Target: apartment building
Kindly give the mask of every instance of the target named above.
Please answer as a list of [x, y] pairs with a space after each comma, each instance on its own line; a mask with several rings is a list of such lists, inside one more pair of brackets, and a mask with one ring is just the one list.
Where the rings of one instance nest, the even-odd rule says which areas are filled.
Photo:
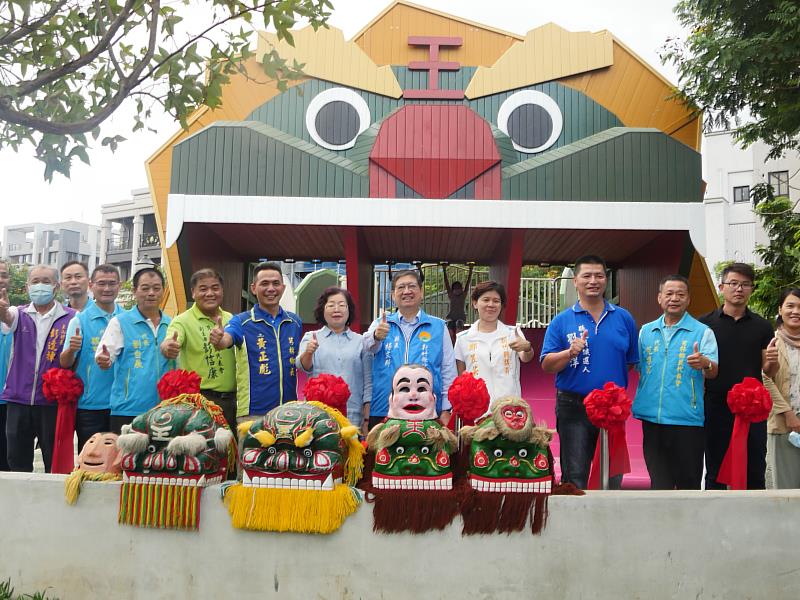
[[132, 276], [133, 268], [137, 263], [148, 260], [158, 265], [162, 263], [162, 247], [156, 223], [153, 206], [148, 187], [131, 190], [131, 198], [101, 206], [101, 260], [119, 267], [122, 279], [128, 279]]
[[100, 230], [99, 226], [75, 221], [48, 224], [39, 222], [5, 226], [3, 230], [3, 243], [1, 257], [13, 264], [46, 264], [58, 267], [69, 261], [77, 260], [86, 263], [91, 271], [99, 262], [101, 253]]

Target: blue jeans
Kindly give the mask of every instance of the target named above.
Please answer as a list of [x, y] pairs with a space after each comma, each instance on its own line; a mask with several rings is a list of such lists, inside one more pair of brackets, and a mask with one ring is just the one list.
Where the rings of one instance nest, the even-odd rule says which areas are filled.
[[[595, 451], [599, 430], [588, 419], [583, 402], [584, 396], [572, 392], [557, 390], [556, 401], [556, 426], [560, 442], [560, 451], [561, 479], [562, 483], [571, 483], [581, 489], [586, 489], [592, 461]], [[609, 478], [609, 489], [620, 489], [622, 476], [617, 476]]]

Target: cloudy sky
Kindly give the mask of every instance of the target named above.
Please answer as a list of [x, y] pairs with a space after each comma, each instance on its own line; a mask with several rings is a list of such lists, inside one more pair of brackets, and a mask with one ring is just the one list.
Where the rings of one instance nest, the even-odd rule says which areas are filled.
[[[31, 148], [21, 148], [17, 154], [7, 149], [0, 151], [0, 179], [3, 187], [0, 214], [0, 237], [3, 226], [35, 221], [48, 222], [78, 220], [100, 225], [100, 205], [129, 198], [131, 189], [147, 187], [144, 161], [179, 127], [163, 115], [150, 124], [159, 132], [130, 134], [130, 113], [124, 109], [104, 126], [104, 135], [121, 134], [128, 138], [114, 154], [100, 147], [90, 152], [91, 166], [76, 162], [69, 180], [57, 174], [50, 185], [43, 180], [43, 166], [35, 159]], [[683, 34], [672, 12], [674, 0], [562, 0], [556, 2], [537, 0], [494, 0], [488, 4], [485, 0], [416, 0], [420, 4], [521, 35], [543, 23], [554, 22], [572, 31], [607, 29], [673, 82], [677, 79], [673, 67], [660, 64], [658, 51], [668, 37]], [[335, 8], [330, 24], [343, 30], [348, 39], [389, 4], [389, 0], [332, 0]]]

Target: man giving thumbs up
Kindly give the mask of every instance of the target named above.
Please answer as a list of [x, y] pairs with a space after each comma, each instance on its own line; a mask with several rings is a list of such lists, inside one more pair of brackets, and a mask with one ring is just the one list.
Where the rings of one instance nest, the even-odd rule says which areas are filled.
[[169, 359], [177, 359], [179, 367], [197, 373], [201, 379], [201, 393], [221, 407], [232, 431], [236, 432], [236, 388], [234, 351], [230, 348], [218, 350], [214, 343], [215, 331], [220, 339], [226, 325], [233, 315], [220, 307], [223, 301], [223, 280], [221, 274], [212, 269], [201, 269], [193, 274], [190, 279], [191, 293], [194, 303], [191, 308], [175, 317], [170, 324], [166, 337], [160, 346], [162, 355]]
[[639, 365], [640, 378], [633, 406], [633, 415], [642, 421], [644, 458], [650, 475], [652, 489], [700, 489], [703, 469], [704, 441], [704, 379], [716, 378], [718, 355], [717, 344], [713, 331], [687, 313], [690, 299], [688, 279], [680, 275], [669, 275], [659, 283], [658, 301], [664, 313], [660, 318], [643, 326], [639, 338], [639, 352], [646, 359]]

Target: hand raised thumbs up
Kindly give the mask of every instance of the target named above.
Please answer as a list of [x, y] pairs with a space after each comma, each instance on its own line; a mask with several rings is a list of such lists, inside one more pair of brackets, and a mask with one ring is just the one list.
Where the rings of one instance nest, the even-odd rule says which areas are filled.
[[374, 338], [380, 341], [385, 339], [388, 335], [390, 330], [390, 326], [387, 321], [386, 313], [383, 309], [380, 321], [374, 333]]
[[574, 358], [581, 354], [584, 350], [586, 348], [588, 336], [588, 329], [584, 329], [579, 337], [573, 338], [570, 344], [569, 351], [570, 358]]
[[306, 347], [306, 352], [310, 354], [314, 354], [318, 348], [319, 344], [316, 337], [316, 332], [312, 332], [311, 337]]
[[222, 349], [220, 347], [224, 334], [224, 329], [221, 316], [217, 316], [215, 322], [216, 320], [216, 326], [210, 330], [209, 337], [209, 341], [212, 345], [218, 349]]
[[771, 371], [778, 363], [777, 337], [773, 337], [770, 341], [764, 353], [764, 363], [762, 367], [764, 371]]
[[530, 351], [532, 347], [530, 343], [524, 336], [518, 326], [515, 329], [515, 336], [508, 344], [510, 349], [516, 352], [525, 352]]
[[69, 350], [74, 353], [80, 351], [82, 346], [82, 338], [81, 334], [80, 327], [76, 327], [75, 332], [70, 339]]
[[177, 331], [174, 331], [173, 336], [164, 340], [160, 346], [162, 354], [168, 359], [173, 360], [178, 358], [182, 346], [178, 340], [179, 335]]
[[103, 370], [109, 369], [112, 365], [110, 354], [105, 344], [102, 344], [100, 353], [96, 357], [96, 362], [99, 367]]
[[700, 352], [698, 342], [693, 342], [693, 352], [687, 358], [687, 362], [692, 369], [701, 370], [708, 367], [711, 361]]

